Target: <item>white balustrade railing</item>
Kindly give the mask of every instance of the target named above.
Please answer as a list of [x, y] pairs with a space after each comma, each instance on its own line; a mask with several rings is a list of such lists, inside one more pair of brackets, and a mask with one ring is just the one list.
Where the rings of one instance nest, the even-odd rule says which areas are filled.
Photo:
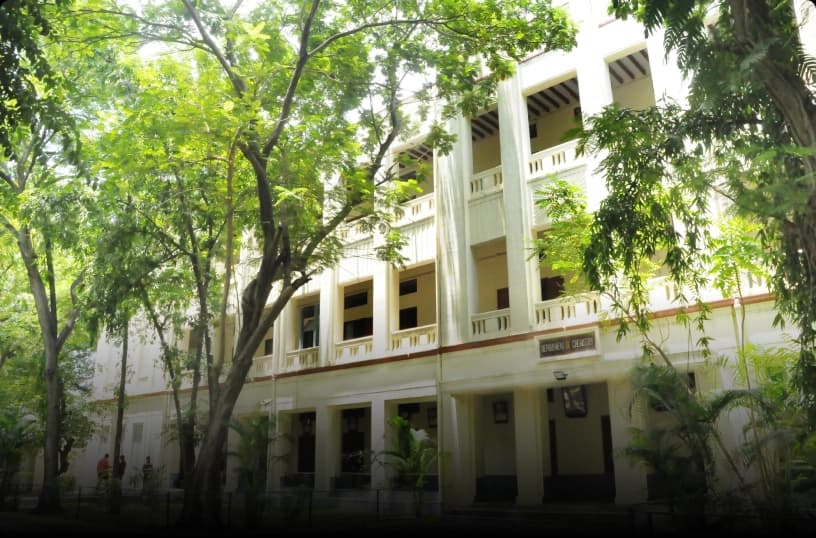
[[402, 214], [395, 225], [399, 226], [434, 216], [434, 194], [430, 193], [401, 204]]
[[281, 369], [284, 372], [296, 371], [315, 367], [319, 366], [319, 347], [308, 348], [288, 351], [285, 355]]
[[369, 357], [373, 349], [373, 336], [363, 337], [339, 342], [335, 344], [334, 364], [339, 363], [365, 359]]
[[353, 242], [371, 236], [371, 233], [362, 222], [354, 221], [339, 226], [338, 233], [339, 237], [345, 242]]
[[563, 326], [569, 324], [577, 324], [596, 321], [601, 310], [600, 298], [597, 293], [584, 293], [536, 303], [535, 308], [535, 322], [538, 327], [545, 328], [552, 325]]
[[424, 326], [401, 330], [393, 332], [391, 338], [391, 346], [392, 350], [408, 351], [425, 348], [437, 344], [437, 324], [431, 324]]
[[510, 309], [505, 309], [475, 314], [471, 316], [471, 324], [472, 336], [481, 337], [504, 334], [510, 331]]
[[274, 356], [270, 354], [258, 357], [254, 357], [251, 372], [252, 377], [260, 377], [272, 375], [274, 374]]
[[529, 170], [529, 177], [533, 178], [553, 173], [568, 167], [582, 164], [576, 156], [576, 151], [577, 140], [572, 140], [562, 144], [540, 151], [530, 156], [528, 164]]
[[503, 184], [502, 167], [500, 165], [495, 167], [478, 173], [473, 176], [470, 181], [470, 197], [479, 196], [502, 190]]

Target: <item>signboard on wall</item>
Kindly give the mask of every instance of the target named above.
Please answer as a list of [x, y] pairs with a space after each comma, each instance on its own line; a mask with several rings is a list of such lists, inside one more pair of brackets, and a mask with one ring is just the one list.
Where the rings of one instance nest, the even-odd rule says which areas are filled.
[[596, 349], [595, 332], [584, 333], [554, 338], [544, 339], [539, 340], [539, 350], [540, 358], [573, 353], [592, 350]]

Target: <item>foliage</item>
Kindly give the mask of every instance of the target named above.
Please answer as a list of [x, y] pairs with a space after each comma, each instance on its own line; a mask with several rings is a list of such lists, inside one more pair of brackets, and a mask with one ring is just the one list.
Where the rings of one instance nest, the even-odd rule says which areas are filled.
[[568, 295], [587, 290], [588, 286], [584, 277], [583, 268], [584, 253], [588, 245], [591, 216], [587, 209], [585, 197], [581, 188], [567, 181], [553, 177], [535, 193], [537, 205], [543, 210], [550, 225], [542, 235], [534, 239], [531, 246], [532, 256], [538, 256], [541, 263], [546, 264], [556, 273], [566, 275], [564, 293]]
[[613, 1], [612, 11], [619, 17], [635, 17], [644, 23], [648, 34], [664, 25], [666, 50], [676, 52], [679, 66], [689, 78], [690, 90], [687, 106], [666, 101], [639, 113], [610, 107], [589, 122], [578, 146], [583, 150], [602, 151], [606, 155], [602, 163], [610, 195], [601, 207], [593, 227], [590, 255], [596, 268], [587, 267], [591, 286], [609, 286], [617, 270], [631, 275], [638, 259], [660, 252], [672, 279], [696, 292], [704, 277], [699, 270], [711, 246], [703, 211], [715, 195], [731, 201], [734, 212], [757, 226], [762, 265], [769, 267], [771, 287], [776, 296], [779, 324], [787, 320], [797, 326], [800, 349], [796, 377], [801, 405], [809, 410], [812, 428], [816, 421], [816, 367], [812, 348], [816, 342], [814, 297], [816, 259], [813, 238], [816, 161], [816, 103], [812, 85], [815, 62], [802, 48], [793, 2], [674, 2], [656, 1]]
[[237, 448], [232, 451], [227, 451], [227, 455], [234, 458], [236, 463], [234, 467], [238, 482], [237, 491], [245, 495], [247, 528], [255, 528], [258, 524], [261, 510], [262, 496], [266, 488], [267, 473], [269, 468], [270, 462], [269, 448], [276, 438], [274, 427], [267, 414], [258, 414], [245, 421], [233, 419], [229, 427], [237, 434]]
[[435, 473], [438, 455], [436, 441], [423, 430], [412, 429], [409, 421], [399, 416], [395, 416], [388, 421], [396, 428], [395, 449], [383, 451], [375, 456], [375, 460], [394, 469], [396, 473], [395, 484], [399, 487], [407, 487], [412, 491], [414, 499], [414, 509], [416, 517], [420, 517], [422, 508], [427, 476]]
[[36, 421], [29, 415], [24, 415], [19, 411], [4, 410], [0, 416], [0, 508], [4, 505], [6, 496], [22, 461], [22, 457], [26, 450], [35, 446], [42, 433], [38, 430]]

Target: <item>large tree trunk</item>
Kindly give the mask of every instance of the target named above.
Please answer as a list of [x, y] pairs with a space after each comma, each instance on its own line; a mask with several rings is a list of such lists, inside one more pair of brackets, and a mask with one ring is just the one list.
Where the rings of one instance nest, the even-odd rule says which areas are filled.
[[51, 311], [45, 286], [37, 264], [37, 256], [34, 250], [28, 230], [24, 228], [17, 233], [18, 246], [26, 268], [30, 287], [35, 303], [44, 345], [44, 376], [46, 388], [46, 419], [43, 451], [43, 483], [36, 511], [43, 513], [56, 513], [61, 511], [61, 507], [57, 480], [59, 465], [58, 461], [61, 385], [58, 375], [58, 359], [59, 351], [56, 315]]
[[115, 426], [115, 431], [113, 453], [113, 470], [111, 484], [111, 493], [109, 510], [111, 514], [119, 514], [121, 501], [121, 487], [124, 476], [120, 475], [119, 464], [119, 460], [121, 453], [121, 444], [123, 432], [123, 421], [125, 404], [127, 373], [127, 364], [129, 323], [125, 321], [122, 337], [122, 349], [120, 371], [120, 377], [117, 398], [117, 412]]
[[252, 365], [254, 353], [266, 332], [272, 325], [296, 290], [307, 282], [308, 278], [302, 278], [286, 286], [265, 312], [267, 293], [257, 289], [269, 289], [270, 284], [259, 284], [257, 279], [250, 283], [243, 293], [243, 325], [240, 330], [235, 356], [212, 413], [210, 421], [198, 455], [191, 483], [185, 490], [184, 506], [178, 523], [188, 528], [203, 526], [221, 526], [221, 463], [223, 456], [223, 448], [227, 439], [229, 425], [235, 405], [244, 385], [246, 377]]

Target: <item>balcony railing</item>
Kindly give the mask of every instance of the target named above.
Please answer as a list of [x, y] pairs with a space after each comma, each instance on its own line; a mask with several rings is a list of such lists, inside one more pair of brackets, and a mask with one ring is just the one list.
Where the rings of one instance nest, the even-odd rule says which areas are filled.
[[365, 359], [370, 355], [373, 349], [373, 336], [366, 336], [359, 338], [339, 342], [335, 344], [334, 364]]
[[251, 375], [257, 377], [268, 376], [274, 374], [274, 357], [272, 354], [254, 358], [251, 370]]
[[470, 181], [470, 197], [476, 197], [503, 190], [503, 184], [502, 167], [500, 165], [495, 167], [478, 173], [473, 176]]
[[510, 332], [510, 309], [505, 309], [475, 314], [471, 316], [471, 322], [472, 336], [477, 337], [485, 337], [496, 336]]
[[565, 325], [596, 321], [601, 308], [599, 295], [595, 293], [586, 293], [535, 303], [535, 322], [538, 327], [545, 328], [555, 325], [560, 327]]
[[401, 204], [402, 215], [395, 225], [400, 226], [434, 216], [434, 194], [430, 193]]
[[371, 236], [371, 232], [366, 227], [362, 221], [351, 221], [339, 227], [338, 234], [342, 241], [349, 243], [357, 241], [367, 237]]
[[437, 344], [437, 324], [431, 324], [423, 326], [396, 331], [392, 332], [391, 342], [391, 346], [393, 350], [409, 351], [424, 348]]
[[531, 179], [553, 173], [569, 167], [578, 165], [583, 163], [576, 156], [576, 150], [577, 140], [572, 140], [562, 144], [540, 151], [532, 155], [529, 160], [529, 176]]
[[310, 348], [300, 349], [287, 352], [285, 356], [281, 370], [285, 372], [295, 371], [304, 369], [317, 367], [319, 364], [319, 347], [312, 347]]

